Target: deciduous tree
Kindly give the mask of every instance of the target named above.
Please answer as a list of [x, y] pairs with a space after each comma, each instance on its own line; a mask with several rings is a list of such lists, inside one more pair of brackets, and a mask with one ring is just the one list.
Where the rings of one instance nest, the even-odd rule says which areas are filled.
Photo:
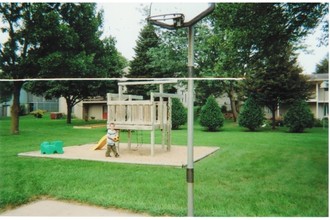
[[[107, 38], [102, 41], [100, 39], [101, 32], [100, 27], [102, 23], [102, 12], [96, 12], [96, 4], [79, 4], [66, 3], [55, 5], [51, 11], [46, 11], [43, 4], [35, 14], [35, 19], [38, 23], [30, 27], [36, 33], [36, 40], [40, 43], [40, 48], [34, 52], [35, 56], [34, 60], [39, 66], [39, 77], [62, 78], [86, 78], [109, 77], [117, 77], [121, 76], [122, 68], [124, 67], [119, 54], [115, 47], [115, 40], [112, 38]], [[115, 82], [89, 81], [51, 81], [49, 82], [36, 82], [30, 83], [26, 88], [32, 92], [39, 95], [43, 95], [48, 98], [55, 97], [64, 97], [67, 105], [67, 123], [71, 123], [71, 115], [72, 109], [77, 103], [90, 96], [101, 95], [105, 96], [106, 93], [116, 88]]]
[[6, 86], [11, 86], [10, 90], [13, 97], [13, 102], [11, 108], [11, 134], [19, 134], [19, 123], [20, 101], [20, 92], [24, 82], [19, 79], [35, 77], [36, 73], [34, 66], [31, 62], [31, 58], [30, 53], [37, 45], [33, 43], [33, 38], [32, 34], [27, 27], [29, 23], [33, 22], [31, 18], [32, 10], [34, 6], [30, 3], [0, 3], [1, 28], [1, 32], [8, 35], [7, 41], [4, 44], [0, 46], [0, 67], [2, 71], [1, 74], [2, 78], [14, 80], [14, 81]]
[[[220, 73], [233, 77], [242, 76], [246, 75], [249, 80], [245, 80], [245, 87], [250, 86], [249, 93], [245, 93], [245, 96], [253, 96], [263, 105], [269, 107], [273, 114], [273, 120], [275, 120], [275, 112], [279, 104], [293, 99], [294, 94], [306, 96], [306, 91], [308, 88], [302, 77], [297, 77], [301, 71], [297, 65], [296, 58], [295, 49], [301, 47], [301, 39], [317, 26], [325, 15], [324, 10], [325, 4], [297, 3], [276, 3], [254, 4], [247, 3], [231, 4], [222, 4], [217, 4], [217, 8], [211, 16], [215, 34], [213, 44], [217, 44], [220, 51], [219, 58], [215, 64], [215, 68]], [[296, 93], [298, 89], [299, 87], [301, 92]]]

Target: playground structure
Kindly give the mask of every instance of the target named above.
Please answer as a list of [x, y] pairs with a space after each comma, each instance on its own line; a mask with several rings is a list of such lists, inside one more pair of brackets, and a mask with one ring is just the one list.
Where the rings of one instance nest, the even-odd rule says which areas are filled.
[[[127, 82], [118, 82], [118, 94], [107, 93], [107, 105], [108, 109], [107, 120], [108, 126], [111, 122], [115, 124], [115, 128], [119, 130], [127, 130], [128, 136], [128, 149], [131, 150], [132, 130], [139, 131], [150, 131], [151, 156], [154, 156], [155, 138], [155, 130], [161, 130], [162, 149], [164, 149], [166, 144], [166, 150], [170, 152], [171, 144], [171, 126], [172, 128], [171, 117], [172, 111], [171, 107], [172, 105], [171, 98], [180, 96], [175, 94], [164, 93], [164, 84], [178, 83], [176, 81], [161, 81], [149, 81]], [[150, 100], [143, 100], [143, 96], [129, 95], [123, 94], [124, 86], [145, 85], [159, 85], [159, 93], [150, 93]], [[105, 135], [94, 148], [94, 150], [102, 148], [107, 140]], [[159, 97], [158, 101], [154, 100]], [[163, 100], [167, 97], [167, 101]]]

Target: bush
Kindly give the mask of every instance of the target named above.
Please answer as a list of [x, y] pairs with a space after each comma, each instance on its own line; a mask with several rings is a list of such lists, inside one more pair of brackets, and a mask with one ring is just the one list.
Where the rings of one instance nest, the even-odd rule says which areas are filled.
[[249, 129], [251, 131], [253, 131], [258, 128], [263, 124], [264, 118], [264, 114], [262, 109], [256, 102], [253, 98], [249, 97], [244, 103], [244, 104], [240, 113], [238, 119], [239, 126], [245, 127]]
[[200, 123], [203, 127], [207, 127], [209, 131], [215, 131], [219, 128], [223, 126], [224, 122], [224, 117], [221, 111], [221, 109], [215, 99], [212, 95], [208, 97], [206, 104], [202, 107], [200, 115]]
[[306, 102], [302, 100], [297, 100], [289, 107], [288, 111], [284, 117], [284, 124], [288, 127], [290, 132], [301, 133], [303, 132], [305, 128], [312, 128], [314, 124], [314, 120], [313, 115], [310, 110]]
[[35, 115], [33, 116], [37, 118], [42, 118], [44, 114], [46, 111], [47, 110], [41, 110], [40, 109], [30, 112], [31, 115]]
[[199, 118], [202, 107], [203, 106], [194, 106], [194, 119]]
[[328, 127], [328, 119], [329, 118], [325, 117], [322, 119], [314, 119], [314, 127]]
[[227, 107], [224, 105], [222, 105], [221, 108], [221, 112], [223, 113], [227, 113]]
[[186, 109], [178, 98], [173, 98], [172, 101], [172, 129], [177, 129], [182, 125], [184, 125], [187, 121], [187, 111]]
[[27, 114], [27, 110], [25, 105], [20, 105], [20, 109], [19, 114], [21, 116], [23, 116]]

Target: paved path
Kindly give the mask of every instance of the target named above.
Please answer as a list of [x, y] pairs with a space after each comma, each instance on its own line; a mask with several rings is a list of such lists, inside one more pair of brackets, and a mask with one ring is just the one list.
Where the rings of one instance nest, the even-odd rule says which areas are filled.
[[89, 217], [93, 216], [98, 217], [96, 216], [121, 217], [148, 217], [148, 215], [144, 214], [135, 213], [124, 210], [116, 209], [107, 209], [94, 206], [82, 205], [82, 204], [59, 201], [48, 199], [44, 200], [40, 200], [22, 206], [15, 209], [6, 211], [0, 214], [0, 216], [49, 216], [53, 217], [54, 216], [80, 216]]

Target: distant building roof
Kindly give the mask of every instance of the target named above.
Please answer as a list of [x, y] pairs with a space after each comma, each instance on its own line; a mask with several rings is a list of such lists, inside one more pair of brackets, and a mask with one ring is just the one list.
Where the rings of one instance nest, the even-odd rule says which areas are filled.
[[327, 73], [323, 73], [325, 74], [313, 74], [309, 75], [312, 82], [313, 81], [320, 81], [329, 80], [329, 74]]

